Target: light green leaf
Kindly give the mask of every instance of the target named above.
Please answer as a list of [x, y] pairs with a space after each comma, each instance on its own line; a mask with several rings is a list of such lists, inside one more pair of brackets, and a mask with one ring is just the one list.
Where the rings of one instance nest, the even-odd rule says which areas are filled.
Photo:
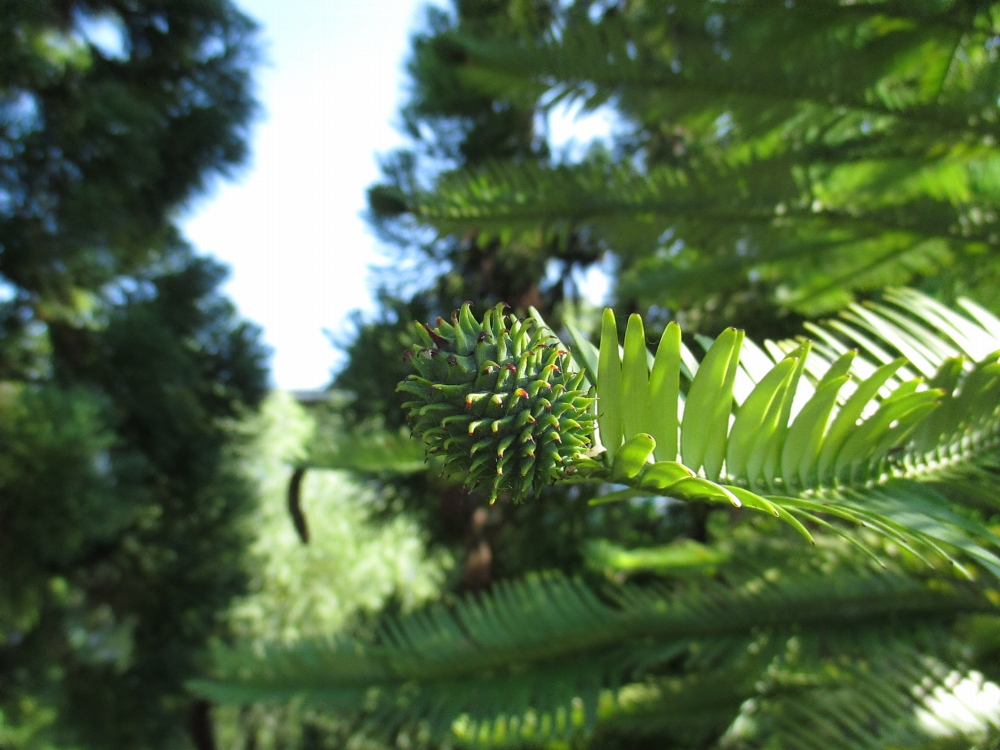
[[[797, 364], [796, 360], [789, 358], [774, 366], [759, 382], [738, 410], [729, 438], [726, 460], [727, 473], [733, 477], [745, 475], [748, 461], [755, 444], [765, 439], [761, 429], [769, 412], [778, 412], [773, 408], [776, 401], [780, 404], [787, 382], [791, 377]], [[754, 479], [748, 476], [748, 482]]]
[[[849, 338], [860, 346], [875, 363], [890, 364], [897, 359], [873, 339], [856, 328], [847, 324], [840, 320], [832, 320], [827, 323], [828, 326]], [[909, 366], [908, 361], [904, 358], [898, 372], [898, 377], [903, 380], [911, 380], [917, 375]], [[856, 362], [856, 367], [866, 365], [871, 366], [863, 359], [859, 358]]]
[[743, 506], [763, 511], [772, 514], [791, 526], [801, 535], [812, 544], [816, 543], [811, 534], [788, 509], [780, 509], [768, 499], [750, 491], [736, 486], [727, 485], [724, 487], [737, 497], [742, 502]]
[[825, 482], [836, 457], [843, 443], [854, 428], [865, 407], [877, 394], [880, 387], [905, 363], [906, 359], [897, 359], [878, 368], [874, 374], [859, 385], [858, 389], [844, 404], [830, 428], [821, 448], [817, 473], [817, 481]]
[[[929, 390], [906, 394], [895, 398], [885, 400], [877, 411], [851, 432], [837, 455], [834, 472], [836, 477], [855, 462], [870, 458], [885, 434], [891, 427], [893, 422], [898, 421], [903, 424], [910, 413], [924, 406], [936, 407], [942, 392], [938, 390]], [[928, 414], [928, 410], [921, 410], [919, 414]]]
[[658, 461], [673, 461], [677, 458], [679, 421], [678, 416], [679, 386], [681, 357], [681, 329], [675, 322], [670, 322], [665, 329], [660, 341], [649, 380], [649, 400], [651, 412], [650, 432], [656, 441], [655, 455]]
[[683, 478], [696, 476], [691, 470], [682, 464], [674, 461], [659, 461], [646, 467], [639, 477], [641, 487], [653, 490], [659, 490], [667, 487]]
[[958, 304], [962, 307], [987, 331], [996, 339], [1000, 339], [1000, 319], [987, 310], [970, 299], [964, 298], [958, 299]]
[[975, 360], [981, 359], [997, 347], [991, 345], [990, 338], [982, 328], [969, 319], [950, 310], [939, 303], [909, 289], [896, 289], [885, 292], [885, 298], [901, 308], [917, 315], [921, 319], [947, 335], [965, 354]]
[[650, 433], [652, 428], [650, 406], [649, 371], [647, 365], [647, 351], [642, 320], [640, 316], [634, 314], [629, 317], [625, 336], [624, 353], [622, 368], [622, 396], [624, 435], [626, 440], [640, 433]]
[[739, 508], [742, 504], [740, 499], [732, 492], [721, 485], [706, 479], [698, 477], [690, 477], [679, 480], [664, 490], [663, 494], [683, 500], [707, 500], [715, 502], [727, 502]]
[[912, 337], [888, 320], [859, 305], [854, 305], [849, 310], [841, 314], [843, 318], [879, 337], [885, 342], [891, 345], [908, 359], [910, 364], [924, 377], [932, 377], [940, 363], [941, 357], [936, 357]]
[[805, 340], [798, 355], [797, 364], [787, 385], [783, 390], [780, 413], [772, 435], [768, 440], [768, 448], [763, 469], [765, 478], [768, 484], [773, 486], [780, 472], [780, 457], [789, 426], [791, 411], [796, 392], [812, 347], [811, 342]]
[[609, 458], [614, 459], [623, 439], [624, 423], [622, 410], [621, 385], [622, 375], [616, 322], [613, 311], [609, 307], [603, 313], [599, 358], [597, 388], [598, 400], [598, 423], [601, 441], [608, 453]]
[[817, 391], [825, 386], [830, 382], [843, 376], [849, 375], [854, 361], [857, 355], [857, 350], [851, 350], [841, 355], [832, 364], [817, 384]]
[[592, 386], [596, 384], [599, 366], [599, 360], [600, 354], [598, 349], [570, 323], [565, 323], [573, 345], [573, 355], [577, 362], [583, 369], [589, 382]]
[[611, 479], [615, 482], [623, 482], [635, 478], [647, 463], [652, 454], [655, 447], [655, 441], [649, 434], [639, 433], [626, 440], [616, 453], [611, 472]]
[[822, 383], [813, 396], [797, 416], [789, 431], [782, 453], [782, 472], [786, 485], [790, 486], [796, 482], [808, 487], [811, 473], [815, 470], [822, 439], [839, 392], [843, 385], [851, 379], [846, 374]]
[[712, 462], [713, 473], [706, 466], [706, 474], [717, 476], [722, 463], [732, 405], [732, 387], [738, 362], [743, 332], [730, 328], [721, 334], [710, 348], [700, 366], [688, 393], [681, 432], [681, 444], [682, 462], [690, 468], [696, 471], [706, 464], [706, 456]]
[[901, 447], [929, 415], [941, 408], [940, 402], [932, 402], [917, 406], [899, 418], [897, 423], [884, 432], [883, 437], [872, 449], [869, 460], [880, 459], [894, 447]]
[[946, 359], [942, 364], [938, 371], [927, 383], [928, 387], [933, 388], [939, 388], [950, 395], [957, 387], [963, 374], [964, 366], [968, 359], [960, 356]]

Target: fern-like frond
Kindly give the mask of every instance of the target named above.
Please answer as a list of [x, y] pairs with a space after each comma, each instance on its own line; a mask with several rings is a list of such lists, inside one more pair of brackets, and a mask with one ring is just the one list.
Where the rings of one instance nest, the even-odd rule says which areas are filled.
[[[752, 228], [773, 239], [819, 242], [838, 229], [843, 236], [858, 241], [894, 232], [906, 235], [912, 244], [934, 238], [986, 241], [986, 228], [971, 226], [961, 233], [946, 226], [960, 216], [949, 195], [935, 189], [934, 167], [944, 174], [959, 166], [945, 159], [935, 162], [872, 158], [819, 172], [806, 170], [803, 161], [793, 157], [732, 164], [722, 160], [699, 164], [697, 169], [660, 166], [642, 170], [629, 163], [611, 164], [600, 154], [578, 164], [550, 166], [495, 163], [475, 169], [445, 173], [432, 191], [407, 195], [408, 208], [416, 218], [446, 234], [477, 230], [487, 236], [509, 238], [539, 231], [558, 237], [583, 224], [609, 239], [616, 251], [626, 255], [647, 254], [658, 247], [657, 238], [669, 227], [690, 245], [710, 250]], [[923, 200], [923, 213], [901, 215], [897, 208], [902, 200]], [[769, 254], [761, 249], [760, 263], [794, 256], [793, 250]], [[923, 179], [899, 194], [918, 169]], [[638, 221], [646, 226], [629, 232], [628, 223]], [[834, 186], [831, 182], [851, 182], [850, 189]], [[895, 191], [887, 189], [886, 181], [898, 187]]]
[[[234, 651], [220, 656], [217, 678], [193, 687], [214, 700], [236, 702], [301, 698], [358, 716], [389, 733], [416, 723], [433, 737], [488, 744], [538, 742], [636, 722], [648, 710], [668, 720], [661, 698], [673, 689], [696, 702], [700, 685], [717, 703], [691, 708], [718, 736], [739, 712], [762, 733], [804, 748], [876, 747], [877, 738], [927, 738], [918, 717], [933, 708], [933, 698], [970, 673], [960, 657], [948, 652], [949, 623], [960, 614], [995, 610], [981, 585], [851, 565], [779, 567], [733, 576], [742, 559], [719, 556], [726, 573], [694, 585], [613, 586], [600, 591], [557, 575], [499, 584], [492, 593], [387, 622], [374, 643], [342, 640], [253, 655]], [[956, 551], [1000, 576], [992, 533], [940, 494], [952, 483], [975, 480], [996, 488], [993, 464], [1000, 426], [1000, 320], [967, 300], [955, 312], [911, 290], [892, 290], [878, 303], [851, 306], [840, 318], [811, 327], [812, 338], [754, 344], [735, 328], [700, 344], [706, 352], [699, 358], [682, 341], [678, 326], [668, 325], [655, 352], [649, 352], [640, 316], [630, 317], [621, 346], [612, 311], [605, 311], [599, 348], [573, 330], [572, 359], [554, 342], [536, 350], [582, 372], [570, 379], [596, 389], [596, 426], [573, 419], [573, 430], [592, 430], [598, 450], [564, 459], [566, 480], [616, 482], [626, 486], [598, 502], [650, 494], [739, 505], [778, 516], [811, 539], [807, 526], [832, 530], [865, 549], [872, 533], [936, 566], [940, 558], [957, 561]], [[476, 413], [442, 418], [442, 451], [459, 444], [452, 429], [489, 430], [507, 452], [516, 445], [502, 430], [514, 417], [495, 411], [545, 391], [526, 366], [507, 361], [507, 338], [525, 327], [496, 310], [490, 339], [455, 335], [452, 369], [464, 361], [477, 389], [498, 381], [494, 372], [509, 372], [496, 400], [484, 391], [457, 401]], [[542, 398], [528, 414], [554, 428], [569, 410], [547, 412]], [[425, 358], [436, 361], [444, 347], [433, 330]], [[487, 348], [499, 358], [482, 361], [489, 378], [470, 368]], [[868, 529], [849, 534], [836, 519]], [[805, 700], [817, 708], [804, 717], [798, 708]], [[746, 730], [738, 721], [730, 725], [730, 737]], [[423, 388], [434, 399], [435, 383]], [[579, 408], [595, 408], [587, 397]]]
[[[728, 111], [741, 129], [758, 138], [784, 127], [807, 107], [836, 113], [841, 118], [856, 112], [951, 137], [964, 133], [987, 134], [988, 125], [968, 118], [984, 106], [978, 89], [997, 87], [993, 62], [975, 54], [976, 45], [984, 44], [992, 26], [986, 7], [915, 6], [905, 3], [852, 4], [818, 1], [803, 7], [789, 5], [777, 12], [774, 4], [761, 0], [718, 9], [691, 2], [646, 2], [595, 21], [582, 12], [564, 14], [562, 25], [546, 38], [520, 45], [467, 37], [461, 40], [471, 57], [466, 75], [495, 95], [531, 103], [546, 95], [551, 102], [572, 97], [593, 108], [615, 97], [627, 112], [648, 120], [660, 119], [692, 128], [711, 128], [717, 116]], [[968, 55], [965, 76], [954, 75], [955, 57]]]
[[751, 269], [763, 279], [778, 278], [799, 288], [798, 297], [788, 303], [806, 309], [838, 287], [869, 288], [904, 282], [916, 272], [929, 276], [964, 258], [981, 255], [995, 229], [992, 221], [984, 221], [979, 191], [994, 188], [972, 177], [982, 160], [971, 152], [928, 159], [865, 156], [854, 162], [842, 157], [836, 166], [813, 166], [799, 154], [731, 162], [722, 157], [704, 157], [690, 168], [660, 165], [641, 168], [630, 162], [612, 164], [601, 155], [573, 165], [496, 164], [444, 174], [430, 192], [414, 192], [405, 198], [414, 219], [442, 234], [537, 243], [541, 239], [562, 241], [585, 229], [626, 260], [621, 281], [622, 294], [642, 301], [681, 304], [693, 298], [739, 286]]
[[657, 0], [620, 6], [596, 19], [590, 2], [572, 3], [545, 36], [523, 42], [466, 36], [455, 40], [468, 54], [463, 74], [492, 97], [543, 110], [574, 99], [590, 110], [608, 103], [625, 122], [617, 145], [635, 158], [592, 157], [581, 164], [538, 167], [512, 163], [443, 175], [430, 193], [406, 185], [401, 200], [417, 223], [451, 236], [488, 236], [538, 247], [546, 236], [595, 238], [622, 258], [619, 296], [641, 303], [685, 307], [708, 296], [746, 287], [748, 279], [778, 282], [792, 291], [781, 303], [809, 313], [834, 309], [854, 290], [876, 289], [945, 271], [976, 270], [996, 240], [999, 159], [995, 142], [1000, 65], [993, 49], [996, 11], [993, 3], [845, 3], [821, 0], [784, 7], [762, 0], [717, 6], [693, 1]]
[[897, 748], [985, 750], [993, 745], [983, 742], [987, 730], [997, 727], [998, 714], [993, 685], [985, 684], [982, 675], [956, 660], [946, 627], [922, 623], [913, 628], [844, 632], [802, 633], [780, 643], [781, 647], [770, 657], [765, 674], [737, 669], [702, 673], [625, 688], [618, 693], [618, 705], [606, 709], [597, 728], [599, 747], [601, 734], [674, 743], [679, 746], [709, 746], [705, 739], [722, 737], [713, 747], [728, 748], [788, 747], [839, 750]]
[[[723, 745], [739, 745], [770, 737], [790, 747], [818, 747], [842, 750], [894, 747], [926, 748], [943, 736], [964, 739], [966, 748], [974, 745], [977, 735], [1000, 719], [996, 709], [985, 695], [977, 694], [974, 686], [982, 684], [982, 676], [957, 663], [948, 648], [948, 637], [939, 626], [915, 628], [908, 636], [883, 631], [866, 645], [864, 657], [857, 659], [825, 659], [826, 672], [818, 672], [804, 655], [812, 650], [799, 644], [774, 663], [758, 696], [744, 704]], [[840, 633], [824, 643], [832, 654], [859, 653], [850, 633]], [[955, 688], [960, 685], [964, 700], [957, 697]]]
[[807, 537], [806, 523], [837, 531], [824, 518], [830, 516], [868, 527], [917, 553], [920, 546], [953, 559], [949, 550], [959, 548], [998, 575], [1000, 560], [988, 548], [999, 541], [985, 527], [954, 511], [946, 498], [926, 483], [957, 482], [965, 471], [975, 474], [982, 494], [1000, 493], [1000, 481], [986, 470], [1000, 441], [1000, 320], [968, 299], [961, 314], [909, 289], [888, 291], [882, 304], [852, 305], [838, 319], [807, 327], [814, 337], [755, 345], [734, 328], [703, 344], [706, 352], [700, 363], [682, 342], [679, 327], [669, 323], [654, 356], [647, 350], [640, 316], [631, 316], [621, 350], [614, 315], [606, 310], [599, 350], [574, 331], [575, 355], [598, 390], [598, 430], [605, 449], [603, 471], [587, 468], [587, 476], [628, 484], [629, 488], [596, 499], [597, 503], [653, 494], [742, 505], [778, 515]]
[[[614, 587], [599, 593], [580, 583], [553, 575], [499, 585], [491, 594], [468, 598], [449, 610], [440, 606], [387, 624], [376, 643], [341, 641], [306, 645], [256, 656], [233, 651], [220, 656], [217, 679], [194, 684], [195, 691], [220, 702], [303, 699], [343, 711], [362, 713], [385, 732], [419, 721], [437, 738], [456, 732], [468, 740], [487, 742], [567, 737], [591, 728], [598, 717], [628, 713], [628, 697], [616, 699], [608, 693], [645, 676], [670, 673], [692, 681], [707, 671], [725, 669], [737, 700], [730, 710], [757, 693], [753, 681], [771, 665], [772, 681], [793, 670], [789, 649], [805, 664], [851, 632], [855, 649], [873, 638], [877, 654], [882, 636], [899, 617], [908, 623], [904, 630], [936, 626], [960, 613], [992, 609], [972, 588], [954, 582], [931, 583], [899, 573], [854, 571], [796, 573], [771, 571], [731, 584], [713, 583], [678, 594], [665, 587]], [[918, 684], [922, 676], [918, 662], [900, 678]], [[918, 653], [925, 653], [912, 635], [905, 641]]]

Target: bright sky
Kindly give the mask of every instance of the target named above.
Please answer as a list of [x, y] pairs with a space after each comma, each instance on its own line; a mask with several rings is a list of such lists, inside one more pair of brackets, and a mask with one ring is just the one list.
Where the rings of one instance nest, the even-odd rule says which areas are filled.
[[[378, 180], [377, 156], [405, 144], [396, 128], [398, 107], [404, 97], [405, 67], [410, 35], [422, 25], [426, 0], [237, 0], [242, 9], [260, 22], [269, 64], [257, 71], [258, 96], [266, 112], [253, 131], [252, 162], [236, 182], [222, 184], [187, 215], [181, 225], [195, 247], [226, 262], [233, 269], [226, 290], [244, 316], [263, 326], [266, 342], [273, 348], [272, 381], [282, 389], [312, 389], [326, 386], [343, 355], [332, 347], [323, 329], [342, 335], [348, 331], [346, 317], [352, 309], [374, 310], [368, 283], [368, 267], [385, 261], [379, 254], [379, 245], [362, 220], [366, 188]], [[585, 139], [608, 130], [606, 121], [576, 122], [570, 113], [551, 123], [553, 140], [565, 142], [572, 134]], [[433, 3], [447, 8], [445, 0]]]

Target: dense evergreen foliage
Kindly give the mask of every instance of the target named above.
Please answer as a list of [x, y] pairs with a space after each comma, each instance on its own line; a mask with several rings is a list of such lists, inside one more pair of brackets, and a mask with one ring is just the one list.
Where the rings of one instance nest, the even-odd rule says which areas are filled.
[[849, 292], [922, 279], [946, 296], [970, 290], [987, 300], [997, 293], [994, 253], [996, 210], [996, 81], [995, 8], [987, 2], [840, 3], [664, 2], [573, 3], [541, 34], [520, 34], [515, 42], [459, 26], [447, 38], [463, 55], [460, 80], [510, 105], [544, 111], [569, 101], [613, 107], [622, 122], [611, 151], [596, 150], [578, 162], [497, 156], [397, 185], [400, 211], [414, 223], [446, 236], [502, 239], [507, 254], [531, 241], [569, 250], [585, 235], [596, 249], [613, 251], [620, 265], [619, 302], [687, 309], [750, 293], [801, 311], [831, 309], [849, 300]]
[[237, 420], [258, 404], [266, 389], [265, 354], [256, 328], [240, 320], [218, 288], [226, 273], [216, 262], [198, 256], [180, 239], [173, 218], [181, 207], [239, 164], [246, 153], [246, 131], [254, 106], [249, 89], [254, 25], [227, 2], [3, 2], [0, 9], [0, 390], [0, 746], [16, 748], [172, 748], [208, 742], [206, 707], [186, 695], [182, 683], [203, 668], [205, 648], [233, 596], [245, 588], [246, 513], [253, 507], [254, 490], [233, 464]]
[[[314, 439], [318, 430], [325, 436], [343, 434], [321, 426], [336, 416], [328, 403], [313, 401], [303, 405], [286, 392], [273, 391], [246, 427], [253, 439], [241, 449], [240, 461], [261, 497], [259, 507], [249, 520], [255, 537], [250, 550], [252, 560], [249, 590], [234, 601], [229, 613], [230, 629], [245, 643], [263, 645], [278, 642], [290, 645], [348, 629], [364, 628], [384, 606], [406, 612], [436, 596], [451, 561], [443, 554], [428, 554], [422, 530], [408, 514], [398, 513], [388, 522], [377, 518], [387, 498], [339, 470], [309, 470], [299, 486], [301, 508], [308, 520], [309, 542], [304, 545], [287, 513], [288, 482], [300, 461], [338, 463], [337, 445]], [[213, 711], [218, 748], [333, 748], [351, 736], [351, 724], [316, 707], [295, 702], [286, 706], [218, 706]], [[347, 457], [365, 463], [364, 448], [355, 440], [343, 440]], [[384, 468], [386, 452], [372, 451], [367, 460], [381, 458]], [[415, 463], [424, 467], [418, 450]]]

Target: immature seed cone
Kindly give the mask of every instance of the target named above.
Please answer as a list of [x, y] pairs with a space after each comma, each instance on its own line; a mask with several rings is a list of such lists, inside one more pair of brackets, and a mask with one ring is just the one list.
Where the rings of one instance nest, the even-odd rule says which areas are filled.
[[503, 314], [503, 304], [487, 312], [481, 325], [475, 320], [467, 302], [449, 323], [438, 317], [436, 329], [419, 323], [415, 324], [421, 341], [404, 355], [417, 369], [396, 389], [415, 397], [403, 405], [414, 435], [424, 438], [428, 453], [443, 453], [447, 473], [465, 478], [466, 487], [489, 486], [491, 504], [503, 492], [511, 492], [516, 501], [565, 475], [572, 462], [591, 447], [593, 440], [593, 417], [587, 412], [594, 399], [587, 393], [583, 374], [567, 372], [569, 358], [558, 339], [531, 320], [521, 321]]

